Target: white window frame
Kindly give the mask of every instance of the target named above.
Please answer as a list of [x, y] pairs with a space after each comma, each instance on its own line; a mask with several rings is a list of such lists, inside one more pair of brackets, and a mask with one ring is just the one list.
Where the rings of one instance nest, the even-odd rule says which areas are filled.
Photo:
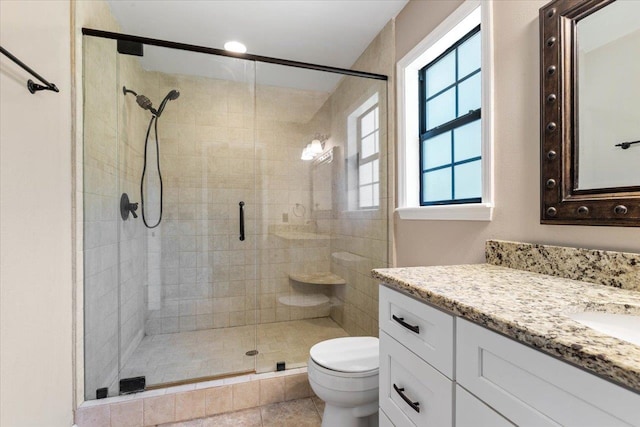
[[[380, 199], [378, 206], [362, 208], [359, 207], [359, 191], [358, 166], [357, 162], [351, 163], [359, 154], [358, 118], [363, 115], [366, 111], [377, 105], [379, 109], [379, 94], [376, 92], [355, 108], [351, 108], [352, 112], [347, 117], [347, 170], [345, 171], [347, 176], [347, 212], [372, 211], [380, 209]], [[378, 131], [380, 136], [380, 116], [378, 116], [379, 129]], [[379, 147], [378, 156], [380, 156], [380, 151], [381, 143], [379, 139]]]
[[[395, 210], [401, 219], [418, 220], [457, 220], [492, 221], [493, 211], [493, 57], [492, 0], [467, 0], [460, 6], [435, 29], [397, 63], [398, 155], [398, 206]], [[442, 53], [477, 25], [477, 10], [481, 12], [482, 80], [481, 124], [482, 128], [482, 203], [475, 203], [427, 206], [420, 206], [419, 197], [419, 128], [418, 100], [419, 92], [418, 71]]]
[[[358, 149], [358, 161], [357, 165], [358, 171], [358, 201], [357, 206], [359, 210], [370, 210], [379, 209], [380, 199], [380, 195], [378, 190], [378, 197], [372, 201], [376, 204], [363, 206], [360, 197], [360, 191], [363, 186], [371, 186], [373, 192], [373, 187], [376, 183], [380, 187], [379, 161], [380, 157], [380, 130], [379, 105], [376, 103], [363, 113], [358, 116], [356, 120]], [[363, 139], [362, 132], [362, 120], [364, 116], [371, 113], [374, 113], [375, 117], [376, 128], [371, 134], [377, 133], [378, 143], [377, 151], [366, 158], [362, 158], [362, 143]], [[362, 184], [360, 181], [360, 167], [368, 163], [373, 163], [378, 159], [378, 180], [367, 184]]]

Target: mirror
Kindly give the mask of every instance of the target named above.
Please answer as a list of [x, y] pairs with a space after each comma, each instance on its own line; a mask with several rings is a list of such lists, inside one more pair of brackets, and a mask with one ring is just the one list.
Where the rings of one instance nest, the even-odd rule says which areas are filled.
[[576, 26], [577, 41], [578, 99], [578, 167], [577, 188], [581, 190], [636, 186], [640, 185], [640, 1], [617, 1], [579, 21]]
[[555, 0], [540, 9], [541, 103], [541, 223], [563, 224], [640, 226], [640, 18], [640, 2], [620, 0]]
[[312, 211], [316, 213], [324, 211], [331, 211], [333, 207], [332, 191], [333, 187], [333, 172], [332, 168], [333, 156], [333, 148], [331, 148], [315, 159], [312, 165]]

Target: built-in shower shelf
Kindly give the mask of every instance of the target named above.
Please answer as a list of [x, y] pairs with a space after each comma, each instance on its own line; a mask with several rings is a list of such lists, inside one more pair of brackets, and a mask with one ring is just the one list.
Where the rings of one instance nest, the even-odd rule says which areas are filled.
[[278, 298], [278, 301], [282, 304], [287, 306], [302, 307], [314, 307], [329, 303], [331, 298], [323, 294], [308, 294], [304, 295], [300, 294], [295, 295], [288, 295]]
[[297, 282], [308, 284], [321, 285], [343, 285], [347, 282], [342, 278], [330, 272], [318, 272], [316, 273], [290, 273], [289, 278]]

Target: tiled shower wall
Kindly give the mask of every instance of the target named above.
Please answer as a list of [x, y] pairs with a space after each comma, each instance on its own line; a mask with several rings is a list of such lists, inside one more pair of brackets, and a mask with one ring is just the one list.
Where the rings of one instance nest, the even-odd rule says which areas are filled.
[[[149, 236], [149, 278], [147, 296], [148, 316], [145, 329], [148, 335], [280, 321], [329, 315], [329, 307], [303, 309], [280, 304], [279, 298], [296, 291], [288, 276], [289, 272], [328, 270], [329, 240], [308, 242], [291, 241], [273, 234], [273, 224], [315, 227], [309, 223], [310, 186], [309, 165], [299, 159], [305, 132], [305, 124], [327, 97], [326, 93], [260, 86], [254, 87], [252, 73], [248, 73], [245, 82], [233, 82], [201, 77], [150, 73], [158, 84], [158, 100], [174, 87], [181, 92], [180, 98], [169, 103], [159, 122], [159, 130], [162, 170], [165, 191], [163, 223]], [[239, 241], [239, 201], [245, 202], [245, 241]], [[306, 213], [296, 217], [293, 211], [296, 204], [306, 206]]]
[[[393, 83], [345, 76], [327, 102], [313, 119], [312, 125], [325, 130], [331, 137], [328, 143], [333, 146], [336, 159], [332, 168], [333, 178], [331, 224], [331, 271], [346, 280], [346, 285], [333, 286], [334, 301], [331, 306], [331, 317], [351, 335], [378, 336], [378, 283], [370, 277], [371, 268], [388, 267], [388, 173], [388, 147], [390, 134], [387, 129], [387, 87], [392, 87]], [[347, 191], [346, 155], [348, 148], [348, 116], [377, 92], [378, 97], [380, 128], [380, 193], [379, 208], [372, 210], [350, 210]], [[393, 23], [391, 22], [376, 37], [354, 65], [355, 69], [393, 76]]]
[[[257, 190], [258, 206], [262, 207], [257, 219], [259, 225], [258, 240], [258, 322], [263, 323], [329, 316], [329, 303], [318, 306], [301, 307], [287, 302], [288, 298], [302, 298], [328, 291], [315, 286], [296, 283], [289, 279], [289, 273], [329, 271], [330, 235], [312, 218], [311, 199], [311, 164], [300, 159], [302, 149], [312, 138], [314, 133], [307, 125], [315, 113], [325, 102], [329, 94], [324, 92], [258, 85], [257, 90], [257, 169], [258, 173]], [[260, 64], [257, 70], [259, 78], [261, 70]]]
[[[181, 97], [168, 104], [158, 126], [164, 187], [164, 214], [162, 223], [151, 235], [158, 241], [149, 246], [153, 255], [149, 273], [154, 279], [149, 284], [146, 334], [167, 333], [243, 325], [252, 321], [255, 304], [255, 257], [253, 220], [255, 216], [253, 141], [254, 116], [252, 76], [248, 76], [249, 83], [224, 81], [192, 76], [172, 76], [154, 72], [158, 85], [159, 99], [174, 88], [180, 91]], [[245, 202], [247, 239], [242, 243], [238, 238], [238, 204], [241, 200]], [[159, 284], [161, 289], [152, 289]]]

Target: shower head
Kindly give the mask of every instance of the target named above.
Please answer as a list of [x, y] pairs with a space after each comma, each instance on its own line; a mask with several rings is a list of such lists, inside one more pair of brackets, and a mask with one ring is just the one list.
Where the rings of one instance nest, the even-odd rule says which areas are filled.
[[175, 100], [180, 96], [180, 92], [174, 89], [175, 90], [171, 90], [167, 95], [166, 98], [168, 98], [168, 100]]
[[173, 89], [167, 94], [161, 103], [156, 115], [159, 117], [162, 113], [165, 107], [167, 102], [171, 100], [175, 100], [180, 96], [180, 92], [177, 90]]

